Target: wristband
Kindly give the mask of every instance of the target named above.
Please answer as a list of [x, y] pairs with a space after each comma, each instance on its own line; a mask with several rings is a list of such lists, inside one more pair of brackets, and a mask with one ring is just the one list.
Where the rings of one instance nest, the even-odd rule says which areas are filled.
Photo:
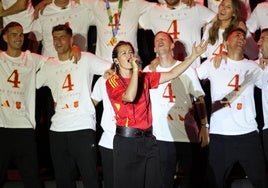
[[207, 123], [205, 124], [201, 124], [202, 128], [204, 125], [204, 127], [209, 128], [209, 124]]
[[134, 72], [138, 72], [138, 68], [133, 68], [132, 71]]

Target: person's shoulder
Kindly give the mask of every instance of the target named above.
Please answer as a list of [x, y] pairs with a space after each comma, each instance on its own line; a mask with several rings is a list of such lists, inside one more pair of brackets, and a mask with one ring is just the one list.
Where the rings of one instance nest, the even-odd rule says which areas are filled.
[[268, 8], [268, 2], [266, 1], [267, 2], [262, 2], [258, 3], [254, 9], [254, 11], [259, 10], [265, 8], [265, 9]]
[[155, 72], [149, 72], [139, 71], [139, 76], [140, 78], [144, 78], [149, 79], [150, 78], [159, 77], [161, 74], [161, 72], [153, 71]]
[[150, 67], [148, 64], [147, 66], [144, 66], [146, 67], [142, 70], [145, 72], [151, 72]]
[[265, 2], [258, 3], [256, 7], [261, 6], [268, 6], [268, 1], [263, 1]]
[[119, 76], [116, 74], [113, 75], [109, 78], [106, 80], [106, 86], [113, 88], [116, 88], [119, 84], [118, 85]]
[[47, 5], [46, 6], [43, 10], [41, 14], [41, 11], [39, 14], [39, 18], [45, 17], [50, 15], [51, 14], [55, 12], [55, 5], [52, 3], [51, 3]]
[[97, 59], [105, 61], [107, 61], [98, 56], [90, 52], [86, 52], [84, 51], [82, 52], [81, 53], [81, 57], [80, 61], [87, 61], [91, 62], [96, 60]]
[[44, 56], [30, 51], [31, 50], [27, 50], [21, 53], [28, 56], [29, 56], [41, 58], [48, 58]]
[[46, 60], [44, 65], [49, 67], [52, 66], [57, 66], [59, 63], [60, 62], [58, 58], [56, 57], [48, 57], [47, 60]]
[[197, 4], [194, 6], [192, 7], [201, 13], [209, 14], [210, 15], [215, 16], [216, 14], [216, 13], [207, 7], [203, 5]]
[[93, 56], [97, 56], [96, 55], [90, 52], [85, 51], [81, 51], [81, 56], [89, 57]]
[[256, 60], [252, 60], [250, 59], [244, 58], [243, 63], [248, 64], [251, 66], [256, 67], [254, 66], [258, 66], [258, 64]]

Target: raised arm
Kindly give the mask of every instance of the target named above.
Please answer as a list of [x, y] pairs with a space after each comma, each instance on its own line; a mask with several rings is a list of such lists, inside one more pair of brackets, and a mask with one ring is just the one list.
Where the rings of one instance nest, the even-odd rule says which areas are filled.
[[35, 6], [34, 17], [36, 20], [38, 17], [40, 11], [40, 14], [42, 14], [44, 9], [48, 4], [52, 3], [52, 0], [43, 0], [40, 2]]
[[132, 63], [133, 70], [131, 78], [126, 90], [123, 95], [122, 97], [122, 101], [127, 102], [133, 102], [135, 99], [137, 94], [138, 86], [138, 80], [139, 68], [135, 61], [135, 59], [133, 59], [131, 63]]
[[196, 58], [200, 56], [200, 55], [206, 51], [208, 43], [207, 41], [203, 41], [198, 45], [197, 46], [195, 42], [193, 45], [192, 50], [192, 54], [186, 58], [183, 62], [176, 66], [168, 72], [162, 72], [161, 75], [160, 79], [160, 83], [163, 83], [175, 78], [181, 74], [193, 63]]
[[0, 3], [0, 17], [3, 17], [15, 14], [20, 12], [26, 10], [28, 6], [29, 0], [17, 0], [13, 5], [5, 10], [3, 8], [1, 0]]

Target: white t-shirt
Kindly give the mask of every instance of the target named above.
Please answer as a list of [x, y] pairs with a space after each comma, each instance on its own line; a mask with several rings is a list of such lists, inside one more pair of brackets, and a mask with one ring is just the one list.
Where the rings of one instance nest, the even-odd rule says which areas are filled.
[[[218, 55], [221, 50], [222, 50], [226, 51], [227, 50], [224, 50], [223, 39], [223, 34], [225, 30], [223, 29], [219, 29], [218, 33], [218, 37], [219, 37], [217, 41], [216, 41], [214, 45], [213, 45], [210, 43], [208, 44], [207, 49], [202, 55], [202, 57], [213, 57], [214, 55]], [[202, 38], [204, 40], [208, 40], [209, 36], [209, 30], [212, 26], [213, 23], [211, 23], [207, 25]]]
[[[4, 27], [9, 23], [12, 21], [14, 21], [20, 23], [23, 27], [24, 33], [29, 33], [31, 30], [32, 24], [34, 19], [33, 15], [34, 9], [32, 5], [31, 0], [29, 0], [28, 3], [27, 9], [22, 11], [18, 13], [3, 17], [3, 25]], [[5, 10], [12, 6], [18, 0], [1, 0], [3, 7]]]
[[104, 71], [110, 68], [110, 63], [105, 61], [90, 53], [82, 52], [81, 58], [76, 65], [72, 60], [60, 61], [59, 62], [58, 58], [51, 58], [42, 68], [37, 75], [37, 88], [43, 86], [47, 86], [50, 88], [55, 104], [55, 113], [51, 119], [52, 123], [50, 129], [54, 131], [60, 132], [80, 130], [85, 129], [96, 129], [95, 120], [95, 108], [92, 102], [90, 97], [91, 93], [91, 86], [94, 73], [99, 75], [104, 73]]
[[0, 104], [1, 102], [0, 111], [0, 127], [11, 128], [35, 128], [35, 97], [36, 75], [37, 70], [44, 64], [46, 58], [36, 54], [31, 53], [30, 51], [20, 53], [22, 54], [18, 57], [12, 57], [5, 53], [7, 52], [1, 52], [0, 55]]
[[100, 145], [106, 148], [113, 149], [113, 140], [115, 133], [116, 127], [114, 111], [108, 96], [106, 89], [106, 79], [102, 77], [100, 77], [95, 84], [93, 90], [91, 94], [91, 98], [97, 101], [103, 101], [103, 112], [101, 120], [101, 125], [103, 129], [103, 132], [99, 142], [99, 146]]
[[[222, 51], [228, 51], [225, 48], [224, 43], [223, 34], [225, 30], [220, 28], [219, 27], [218, 34], [218, 39], [213, 46], [210, 42], [208, 45], [207, 49], [201, 56], [204, 58], [210, 58], [216, 55], [220, 55], [218, 54]], [[203, 40], [208, 40], [209, 38], [209, 31], [213, 24], [214, 23], [209, 23], [206, 27], [204, 33], [202, 37]], [[248, 38], [252, 38], [251, 32], [247, 31], [246, 36], [247, 40], [251, 40]], [[250, 44], [249, 46], [247, 43], [246, 48], [250, 48]], [[254, 40], [253, 38], [252, 40]]]
[[196, 70], [200, 79], [209, 79], [211, 87], [211, 95], [212, 103], [218, 100], [222, 100], [226, 95], [237, 89], [239, 90], [239, 86], [244, 82], [246, 72], [250, 73], [254, 72], [254, 75], [249, 84], [241, 93], [236, 94], [233, 102], [227, 107], [222, 108], [216, 112], [212, 113], [210, 123], [210, 134], [231, 135], [239, 135], [248, 133], [257, 130], [257, 124], [255, 120], [256, 114], [255, 110], [254, 95], [254, 85], [257, 81], [261, 79], [262, 75], [262, 71], [256, 63], [252, 61], [245, 59], [239, 61], [235, 61], [228, 58], [225, 64], [223, 59], [220, 68], [215, 68], [212, 62], [208, 60], [201, 64]]
[[[112, 26], [109, 26], [109, 22], [108, 15], [106, 8], [106, 2], [102, 0], [81, 0], [81, 3], [91, 11], [92, 11], [95, 18], [95, 23], [97, 30], [97, 34], [96, 55], [97, 55], [111, 61], [112, 63], [112, 52], [115, 45], [111, 45], [110, 41], [113, 36], [112, 31]], [[130, 42], [133, 46], [136, 52], [138, 52], [137, 43], [137, 39], [138, 21], [141, 15], [150, 9], [154, 4], [147, 2], [143, 0], [129, 0], [127, 1], [123, 1], [122, 12], [119, 21], [119, 26], [118, 33], [116, 36], [118, 42], [122, 40]], [[118, 4], [119, 0], [115, 2], [109, 2], [111, 9], [111, 13], [113, 17], [113, 23], [115, 23], [115, 20], [118, 20]]]
[[[189, 110], [192, 106], [193, 97], [198, 97], [204, 95], [204, 93], [202, 89], [196, 74], [194, 70], [190, 66], [184, 73], [174, 80], [160, 84], [157, 89], [150, 89], [150, 95], [152, 107], [153, 123], [153, 133], [158, 140], [173, 142], [190, 142], [185, 129], [184, 120], [185, 115]], [[179, 79], [182, 87], [180, 93], [174, 93], [172, 87], [172, 82], [175, 81], [177, 82]], [[158, 65], [156, 71], [159, 72], [167, 72], [177, 65], [182, 62], [177, 61], [173, 66], [168, 68], [164, 68]], [[143, 71], [150, 71], [147, 65]], [[179, 99], [177, 98], [179, 95]], [[189, 96], [192, 95], [192, 97]]]
[[264, 70], [262, 82], [262, 105], [263, 111], [264, 125], [263, 129], [267, 129], [268, 127], [268, 83], [267, 85], [268, 81], [268, 66], [266, 66]]
[[83, 5], [77, 4], [73, 1], [69, 1], [71, 2], [63, 9], [57, 6], [53, 2], [45, 7], [42, 15], [39, 15], [38, 19], [34, 21], [33, 25], [32, 30], [36, 37], [38, 41], [42, 41], [43, 48], [42, 49], [42, 54], [48, 56], [56, 57], [57, 53], [53, 45], [52, 28], [59, 24], [64, 24], [68, 22], [73, 32], [74, 44], [78, 46], [81, 51], [87, 51], [87, 47], [88, 37], [87, 38], [89, 25], [91, 25], [93, 21], [93, 17], [90, 13]]
[[[159, 5], [155, 5], [153, 9], [142, 16], [139, 22], [142, 28], [147, 29], [151, 29], [155, 34], [160, 31], [164, 31], [169, 33], [174, 40], [174, 42], [178, 40], [185, 45], [187, 55], [190, 55], [192, 51], [192, 46], [195, 41], [198, 44], [201, 40], [201, 29], [205, 24], [210, 22], [215, 16], [215, 13], [210, 10], [204, 6], [197, 4], [190, 8], [185, 3], [181, 3], [174, 9], [167, 8], [165, 4]], [[194, 67], [198, 66], [200, 63], [200, 58], [197, 58], [191, 66]]]
[[[204, 5], [204, 0], [195, 0], [195, 3], [197, 3], [201, 5]], [[158, 0], [159, 3], [166, 4], [166, 1], [164, 0]]]
[[268, 28], [268, 2], [262, 2], [264, 3], [260, 3], [256, 6], [251, 15], [247, 21], [246, 24], [250, 32], [253, 33], [257, 30], [260, 29]]

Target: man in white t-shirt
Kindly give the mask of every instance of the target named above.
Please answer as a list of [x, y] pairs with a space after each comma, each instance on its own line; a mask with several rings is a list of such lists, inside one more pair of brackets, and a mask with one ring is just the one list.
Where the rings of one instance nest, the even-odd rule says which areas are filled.
[[82, 5], [72, 0], [66, 0], [62, 1], [58, 0], [53, 0], [51, 4], [47, 5], [39, 16], [33, 23], [32, 31], [35, 35], [31, 37], [34, 39], [42, 42], [42, 50], [41, 54], [46, 56], [53, 57], [57, 56], [57, 53], [53, 45], [53, 39], [51, 33], [52, 29], [55, 25], [68, 23], [73, 30], [74, 44], [78, 46], [81, 51], [87, 51], [88, 34], [88, 30], [89, 26], [93, 24], [93, 16], [90, 11]]
[[0, 187], [2, 187], [5, 181], [7, 170], [11, 161], [18, 167], [24, 186], [28, 188], [42, 188], [40, 181], [35, 134], [34, 130], [36, 125], [35, 118], [35, 95], [36, 73], [41, 67], [47, 59], [39, 55], [34, 54], [29, 51], [22, 52], [21, 49], [24, 37], [23, 32], [23, 27], [17, 22], [11, 22], [3, 29], [3, 38], [7, 45], [7, 51], [0, 52], [0, 122], [0, 148], [1, 152], [0, 157]]
[[[150, 96], [152, 105], [153, 127], [153, 133], [156, 137], [160, 153], [161, 171], [165, 188], [174, 188], [174, 176], [178, 164], [179, 168], [185, 172], [187, 183], [187, 187], [202, 187], [202, 179], [200, 174], [205, 173], [200, 171], [197, 165], [204, 161], [200, 161], [200, 142], [202, 147], [206, 146], [209, 142], [206, 109], [205, 103], [203, 98], [204, 93], [197, 76], [193, 68], [189, 67], [184, 73], [177, 78], [173, 80], [159, 85], [157, 89], [150, 89]], [[173, 54], [174, 43], [173, 40], [169, 34], [165, 32], [158, 32], [155, 36], [154, 41], [155, 45], [154, 49], [157, 54], [159, 59], [159, 63], [154, 70], [150, 70], [150, 66], [145, 67], [144, 71], [148, 71], [167, 72], [182, 62], [174, 59]], [[200, 132], [197, 123], [194, 118], [193, 113], [193, 100], [196, 99], [196, 108], [202, 125]]]
[[52, 123], [50, 130], [50, 147], [52, 160], [55, 173], [56, 183], [58, 188], [76, 188], [76, 178], [74, 172], [77, 166], [80, 172], [82, 178], [83, 184], [85, 188], [98, 188], [98, 179], [96, 167], [96, 142], [95, 108], [90, 98], [92, 81], [94, 74], [103, 74], [105, 70], [110, 69], [110, 63], [90, 53], [83, 52], [79, 61], [75, 64], [67, 57], [72, 47], [73, 37], [71, 28], [66, 24], [54, 26], [52, 32], [54, 46], [58, 54], [58, 57], [51, 58], [42, 68], [37, 75], [37, 87], [46, 86], [50, 88], [54, 101], [55, 113], [51, 119]]
[[263, 118], [264, 122], [263, 131], [263, 138], [264, 150], [267, 162], [268, 160], [268, 83], [267, 85], [268, 79], [268, 35], [268, 28], [266, 28], [262, 30], [259, 41], [258, 42], [259, 48], [262, 56], [259, 58], [258, 62], [261, 67], [264, 71], [264, 73], [262, 83], [262, 100]]
[[200, 79], [209, 79], [211, 84], [212, 112], [210, 122], [209, 164], [212, 170], [211, 178], [212, 188], [222, 188], [226, 185], [225, 181], [235, 163], [239, 162], [254, 187], [262, 188], [266, 188], [265, 165], [263, 152], [258, 131], [258, 126], [255, 118], [256, 116], [254, 98], [254, 87], [257, 82], [261, 80], [262, 76], [262, 71], [256, 63], [244, 58], [244, 50], [246, 42], [246, 34], [243, 29], [238, 28], [229, 32], [225, 40], [225, 44], [227, 47], [227, 63], [222, 62], [219, 68], [215, 68], [213, 64], [208, 60], [203, 63], [196, 69]]
[[[165, 0], [166, 4], [155, 5], [154, 8], [149, 11], [140, 18], [139, 22], [141, 27], [145, 29], [151, 29], [155, 35], [159, 31], [163, 31], [167, 32], [171, 35], [175, 42], [175, 44], [181, 44], [178, 50], [174, 54], [175, 59], [179, 59], [182, 60], [192, 52], [192, 45], [194, 42], [199, 43], [201, 40], [201, 30], [203, 26], [211, 21], [215, 17], [215, 13], [208, 9], [207, 7], [197, 4], [193, 6], [190, 6], [183, 1], [179, 0]], [[195, 67], [200, 65], [200, 58], [196, 58], [198, 59], [190, 66]], [[181, 54], [183, 49], [186, 53]]]
[[117, 42], [121, 41], [128, 41], [133, 45], [136, 52], [138, 52], [137, 40], [138, 22], [140, 16], [151, 9], [154, 3], [147, 2], [144, 0], [102, 0], [104, 1], [96, 0], [80, 0], [80, 3], [89, 9], [93, 14], [95, 18], [95, 24], [97, 29], [97, 33], [96, 54], [97, 55], [113, 62], [111, 57], [112, 51]]
[[114, 183], [113, 178], [114, 178], [113, 167], [113, 141], [115, 133], [116, 128], [114, 111], [108, 96], [106, 89], [106, 80], [102, 75], [96, 82], [94, 86], [93, 90], [91, 94], [91, 97], [95, 106], [97, 106], [101, 101], [103, 105], [103, 111], [100, 124], [103, 130], [99, 143], [99, 149], [101, 156], [102, 167], [103, 175], [103, 180], [105, 188], [112, 188], [114, 187]]
[[[112, 63], [113, 61], [111, 57], [112, 51], [115, 45], [120, 41], [128, 41], [133, 45], [136, 52], [138, 52], [137, 37], [138, 25], [138, 21], [141, 16], [148, 11], [154, 6], [154, 3], [148, 2], [144, 0], [73, 0], [76, 2], [80, 3], [83, 7], [87, 8], [94, 18], [94, 22], [93, 25], [95, 25], [97, 29], [97, 33], [96, 50], [95, 54], [105, 59], [110, 61]], [[44, 2], [49, 3], [52, 1], [50, 0], [43, 0]], [[77, 23], [81, 24], [79, 21], [80, 18], [78, 18]]]
[[[22, 51], [26, 51], [29, 47], [29, 43], [28, 36], [31, 30], [32, 25], [34, 18], [33, 14], [34, 10], [31, 0], [1, 0], [0, 3], [0, 19], [3, 19], [3, 27], [4, 27], [9, 23], [13, 21], [20, 23], [23, 27], [24, 31], [24, 42], [22, 47]], [[7, 46], [6, 45], [2, 39], [0, 39], [1, 43], [0, 45], [1, 45], [0, 49], [2, 50], [6, 50]]]
[[268, 17], [268, 0], [265, 1], [267, 2], [263, 2], [256, 5], [258, 6], [256, 6], [251, 14], [251, 15], [246, 22], [246, 24], [248, 28], [251, 33], [255, 33], [256, 30], [261, 29], [268, 28], [268, 21], [267, 23]]

